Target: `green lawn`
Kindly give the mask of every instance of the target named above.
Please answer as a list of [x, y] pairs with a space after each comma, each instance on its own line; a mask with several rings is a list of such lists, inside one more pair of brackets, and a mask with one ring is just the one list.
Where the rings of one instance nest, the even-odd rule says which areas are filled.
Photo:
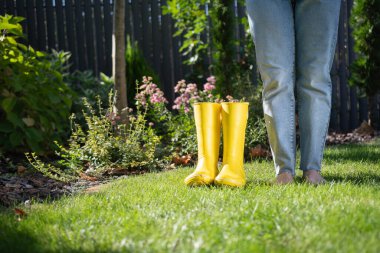
[[370, 145], [357, 145], [330, 147], [325, 151], [324, 174], [329, 183], [323, 186], [315, 187], [303, 184], [298, 176], [296, 184], [289, 186], [271, 186], [270, 182], [274, 176], [272, 161], [255, 162], [246, 164], [248, 180], [247, 186], [242, 189], [235, 189], [214, 187], [188, 188], [183, 184], [183, 179], [193, 168], [186, 168], [160, 173], [154, 173], [120, 179], [108, 184], [97, 193], [84, 193], [41, 204], [33, 204], [27, 218], [18, 222], [11, 209], [0, 210], [0, 252], [345, 252], [380, 252], [380, 145], [379, 141]]

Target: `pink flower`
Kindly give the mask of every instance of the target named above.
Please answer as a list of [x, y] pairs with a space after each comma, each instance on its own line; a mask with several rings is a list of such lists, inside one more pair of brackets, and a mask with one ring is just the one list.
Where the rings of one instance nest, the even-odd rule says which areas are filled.
[[215, 76], [211, 76], [207, 78], [207, 82], [211, 84], [211, 85], [215, 85], [216, 81], [216, 80]]
[[204, 90], [208, 92], [209, 92], [215, 89], [215, 85], [212, 84], [208, 82], [204, 84]]

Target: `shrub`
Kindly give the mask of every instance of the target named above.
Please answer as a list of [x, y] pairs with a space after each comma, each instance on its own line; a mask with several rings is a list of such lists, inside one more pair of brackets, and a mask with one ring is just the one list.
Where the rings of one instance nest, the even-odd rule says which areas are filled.
[[0, 17], [0, 30], [3, 34], [0, 39], [0, 150], [7, 151], [31, 150], [37, 152], [45, 151], [52, 147], [53, 140], [60, 142], [67, 137], [69, 130], [69, 117], [72, 101], [73, 92], [67, 86], [64, 82], [62, 73], [66, 70], [66, 62], [69, 57], [69, 53], [55, 52], [48, 54], [38, 51], [17, 42], [18, 38], [23, 37], [22, 28], [20, 24], [23, 18], [6, 15]]
[[77, 177], [82, 172], [97, 176], [113, 169], [132, 170], [149, 170], [163, 166], [161, 162], [157, 160], [155, 154], [159, 139], [152, 128], [148, 125], [145, 118], [146, 112], [143, 108], [138, 107], [135, 115], [129, 114], [129, 125], [123, 124], [119, 122], [120, 117], [114, 112], [115, 100], [111, 92], [109, 98], [109, 105], [107, 109], [103, 109], [100, 98], [98, 98], [98, 114], [85, 98], [84, 101], [87, 110], [83, 112], [88, 130], [85, 132], [72, 118], [72, 134], [70, 138], [68, 147], [63, 147], [57, 143], [58, 149], [57, 154], [60, 158], [55, 165], [45, 164], [33, 153], [27, 154], [27, 158], [34, 167], [46, 175], [64, 181], [69, 181]]

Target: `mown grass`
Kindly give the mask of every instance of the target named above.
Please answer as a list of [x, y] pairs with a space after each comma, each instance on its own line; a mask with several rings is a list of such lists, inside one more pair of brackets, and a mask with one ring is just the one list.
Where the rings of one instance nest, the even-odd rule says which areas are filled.
[[274, 176], [272, 161], [257, 161], [246, 164], [248, 180], [247, 187], [239, 189], [213, 187], [187, 188], [183, 183], [183, 179], [193, 168], [186, 168], [160, 173], [154, 173], [120, 179], [105, 186], [97, 193], [84, 193], [66, 197], [56, 201], [32, 205], [31, 209], [26, 209], [29, 215], [18, 222], [11, 208], [0, 211], [0, 252], [380, 252], [380, 143], [378, 141], [369, 145], [351, 145], [326, 148], [323, 172], [329, 184], [315, 187], [302, 183], [298, 175], [296, 184], [289, 186], [272, 186], [270, 183]]

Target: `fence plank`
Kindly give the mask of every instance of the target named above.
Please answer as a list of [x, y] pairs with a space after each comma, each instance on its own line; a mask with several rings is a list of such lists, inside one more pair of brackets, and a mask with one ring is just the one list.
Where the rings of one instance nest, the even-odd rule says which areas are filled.
[[[351, 130], [356, 128], [359, 126], [358, 113], [357, 87], [351, 87], [349, 93], [350, 91], [350, 126], [349, 126]], [[351, 12], [353, 4], [353, 0], [347, 0], [347, 15], [348, 37], [348, 64], [349, 66], [353, 63], [355, 59], [354, 46], [354, 41], [352, 35], [352, 31], [353, 33], [351, 26], [349, 22], [351, 16]]]
[[[173, 68], [172, 66], [173, 77], [174, 79], [172, 85], [181, 79], [183, 75], [182, 74], [181, 54], [179, 52], [180, 44], [180, 39], [177, 35], [176, 37], [173, 37], [172, 41], [173, 49], [172, 47], [173, 53]], [[171, 23], [172, 30], [170, 31], [174, 31], [174, 22], [171, 18]]]
[[128, 0], [127, 0], [125, 6], [125, 33], [131, 37], [131, 36], [133, 32], [133, 27], [132, 29], [133, 23], [132, 19], [131, 6], [131, 2]]
[[140, 48], [141, 48], [142, 44], [142, 36], [141, 25], [142, 27], [141, 21], [140, 2], [140, 0], [133, 0], [132, 3], [133, 24], [133, 38], [132, 36], [133, 41], [137, 41]]
[[103, 1], [104, 5], [104, 23], [105, 43], [105, 59], [106, 65], [104, 70], [105, 74], [110, 75], [112, 74], [112, 22], [112, 14], [111, 16], [112, 7], [109, 2], [110, 1], [107, 0]]
[[65, 24], [63, 10], [62, 0], [55, 0], [56, 7], [55, 5], [56, 13], [57, 28], [58, 44], [58, 49], [66, 51], [67, 49], [65, 35]]
[[94, 22], [92, 11], [92, 6], [91, 0], [85, 0], [85, 10], [84, 8], [85, 14], [85, 28], [86, 42], [87, 58], [88, 62], [87, 69], [93, 70], [95, 73], [97, 72], [95, 64], [95, 55], [94, 42], [95, 44], [94, 37], [94, 30], [93, 26]]
[[5, 3], [6, 5], [5, 1], [0, 1], [0, 15], [4, 15], [6, 12], [6, 6]]
[[26, 17], [25, 4], [24, 0], [17, 0], [16, 3], [17, 12], [17, 16]]
[[142, 13], [142, 43], [142, 47], [143, 53], [147, 62], [151, 64], [152, 62], [151, 48], [152, 32], [152, 27], [150, 22], [149, 21], [150, 16], [150, 12], [148, 0], [142, 0], [141, 8], [140, 13]]
[[104, 49], [104, 40], [103, 42], [104, 36], [104, 31], [102, 14], [101, 9], [101, 4], [100, 0], [94, 0], [94, 14], [95, 24], [96, 30], [95, 28], [96, 38], [96, 52], [97, 56], [96, 61], [97, 64], [96, 73], [98, 73], [104, 69], [105, 60]]
[[[24, 0], [17, 0], [16, 3], [16, 10], [17, 16], [23, 17], [26, 18], [26, 11], [25, 4]], [[27, 24], [28, 20], [25, 20], [21, 22], [22, 28], [23, 28], [23, 32], [26, 33], [27, 31]], [[27, 43], [25, 39], [21, 39], [20, 42], [24, 44], [26, 44]]]
[[[173, 86], [174, 82], [174, 78], [172, 70], [173, 63], [172, 50], [172, 43], [171, 45], [172, 39], [171, 27], [170, 16], [168, 15], [163, 15], [161, 19], [162, 21], [162, 37], [163, 59], [163, 65], [161, 77], [162, 77], [164, 85], [164, 92], [167, 96], [170, 103], [174, 100]], [[164, 0], [160, 3], [166, 4], [166, 0]]]
[[35, 8], [35, 1], [33, 0], [28, 0], [26, 1], [27, 5], [27, 26], [28, 42], [34, 47], [38, 46], [37, 45], [36, 32], [36, 16], [34, 6]]
[[48, 45], [49, 49], [54, 49], [57, 47], [56, 44], [56, 32], [57, 30], [55, 24], [55, 18], [54, 16], [55, 8], [53, 8], [53, 5], [52, 0], [46, 0], [46, 15], [47, 33]]
[[349, 130], [348, 113], [348, 107], [347, 109], [348, 101], [347, 76], [346, 67], [347, 67], [346, 56], [347, 55], [346, 48], [346, 37], [347, 39], [345, 26], [346, 14], [346, 8], [347, 0], [342, 0], [342, 6], [340, 14], [340, 22], [338, 34], [339, 38], [338, 37], [339, 49], [339, 73], [340, 79], [339, 77], [340, 93], [340, 119], [341, 117], [340, 123], [341, 131], [346, 132]]
[[159, 21], [160, 15], [160, 7], [159, 2], [160, 1], [156, 0], [152, 2], [152, 31], [152, 40], [154, 41], [153, 46], [153, 65], [155, 70], [159, 75], [161, 72], [161, 29]]
[[8, 0], [4, 1], [6, 2], [6, 12], [11, 15], [15, 15], [16, 14], [15, 10], [16, 11], [14, 3], [14, 0]]
[[75, 16], [76, 32], [78, 56], [78, 68], [81, 70], [86, 70], [88, 67], [86, 51], [85, 44], [83, 21], [83, 8], [82, 10], [83, 4], [83, 0], [75, 0]]
[[47, 50], [47, 43], [46, 24], [46, 18], [44, 8], [44, 1], [42, 0], [36, 0], [36, 7], [37, 29], [38, 37], [37, 35], [38, 41], [38, 47], [36, 47], [40, 50], [45, 51]]
[[75, 23], [74, 19], [73, 0], [65, 0], [65, 7], [66, 21], [67, 41], [68, 49], [71, 53], [71, 58], [72, 66], [72, 70], [79, 69], [79, 63], [77, 49], [76, 44], [77, 46], [77, 42], [75, 34]]

